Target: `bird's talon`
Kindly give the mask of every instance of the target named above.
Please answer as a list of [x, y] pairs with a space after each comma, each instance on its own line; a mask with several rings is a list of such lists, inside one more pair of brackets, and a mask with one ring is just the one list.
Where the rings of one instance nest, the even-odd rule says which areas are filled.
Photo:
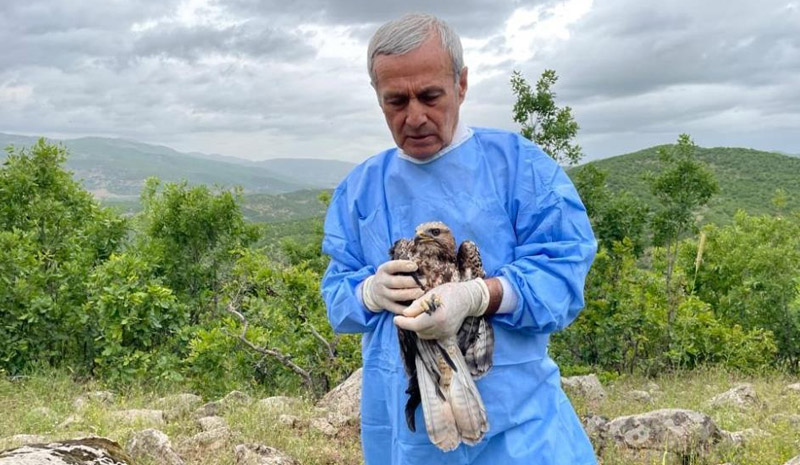
[[431, 314], [441, 305], [441, 301], [438, 296], [434, 294], [429, 299], [422, 302], [422, 307], [425, 313]]

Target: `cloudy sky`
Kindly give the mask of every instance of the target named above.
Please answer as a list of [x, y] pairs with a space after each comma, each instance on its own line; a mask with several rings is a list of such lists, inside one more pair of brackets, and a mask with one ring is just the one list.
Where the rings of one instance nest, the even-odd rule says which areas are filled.
[[571, 106], [581, 127], [578, 140], [590, 160], [676, 140], [679, 133], [687, 132], [702, 146], [742, 146], [800, 154], [800, 0], [664, 0], [656, 3], [637, 0], [577, 0], [555, 1], [471, 0], [426, 1], [320, 0], [1, 0], [0, 15], [0, 132], [68, 138], [89, 135], [119, 137], [168, 145], [176, 149], [219, 153], [253, 159], [296, 156], [359, 161], [393, 144], [366, 74], [366, 43], [380, 24], [410, 11], [427, 11], [448, 20], [462, 36], [471, 83], [461, 117], [470, 125], [518, 129], [510, 117], [514, 99], [508, 83], [512, 70], [521, 70], [532, 84], [546, 67], [556, 70], [560, 78], [556, 88], [559, 103]]

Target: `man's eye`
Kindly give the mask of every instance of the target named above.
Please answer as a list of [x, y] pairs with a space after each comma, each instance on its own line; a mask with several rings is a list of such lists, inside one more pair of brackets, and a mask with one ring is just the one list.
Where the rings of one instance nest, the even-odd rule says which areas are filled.
[[430, 230], [431, 235], [435, 237], [439, 235], [441, 233], [440, 229], [436, 228]]
[[419, 97], [420, 100], [424, 103], [428, 104], [435, 103], [439, 97], [441, 95], [437, 93], [438, 94], [424, 94]]
[[394, 107], [401, 107], [406, 105], [407, 101], [407, 99], [399, 98], [395, 98], [387, 100], [387, 104]]

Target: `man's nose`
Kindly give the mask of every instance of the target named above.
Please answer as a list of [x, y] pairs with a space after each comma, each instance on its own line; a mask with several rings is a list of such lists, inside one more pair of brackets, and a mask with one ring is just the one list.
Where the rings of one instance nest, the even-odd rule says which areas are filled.
[[406, 119], [406, 123], [410, 126], [415, 128], [419, 128], [427, 122], [427, 115], [425, 105], [420, 102], [416, 99], [411, 99], [408, 106], [408, 111]]

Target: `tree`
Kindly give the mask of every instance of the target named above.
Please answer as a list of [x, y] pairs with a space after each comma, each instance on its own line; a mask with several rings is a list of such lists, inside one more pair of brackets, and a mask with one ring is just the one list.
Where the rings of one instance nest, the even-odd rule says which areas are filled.
[[654, 238], [654, 245], [664, 245], [666, 254], [665, 282], [668, 301], [668, 329], [674, 320], [677, 309], [676, 291], [672, 281], [678, 250], [679, 241], [684, 234], [693, 230], [696, 224], [695, 216], [697, 209], [707, 204], [712, 195], [718, 191], [718, 185], [712, 172], [700, 161], [695, 158], [696, 146], [688, 134], [680, 134], [677, 145], [662, 147], [658, 151], [662, 169], [660, 174], [648, 174], [647, 178], [651, 191], [660, 205], [660, 209], [654, 215], [651, 222]]
[[522, 135], [538, 144], [547, 154], [561, 164], [573, 165], [578, 163], [583, 155], [580, 146], [572, 142], [576, 135], [579, 128], [572, 115], [570, 106], [559, 108], [555, 102], [556, 95], [551, 89], [559, 79], [554, 70], [545, 70], [536, 85], [535, 94], [519, 71], [514, 71], [511, 80], [512, 89], [517, 99], [513, 109], [514, 121], [522, 125]]
[[82, 308], [87, 296], [87, 279], [91, 270], [119, 248], [127, 232], [127, 222], [111, 211], [100, 207], [88, 192], [62, 167], [68, 154], [64, 147], [48, 143], [41, 139], [29, 149], [8, 149], [8, 157], [0, 170], [0, 342], [0, 367], [12, 373], [23, 371], [40, 362], [55, 365], [65, 362], [80, 362], [84, 346]]
[[186, 299], [191, 308], [190, 321], [195, 324], [212, 311], [220, 310], [219, 299], [222, 294], [221, 287], [225, 272], [230, 269], [234, 261], [231, 251], [240, 247], [245, 247], [257, 239], [257, 226], [245, 224], [238, 201], [241, 195], [239, 190], [220, 190], [216, 192], [204, 185], [189, 187], [186, 182], [161, 184], [157, 178], [149, 178], [141, 194], [143, 209], [139, 217], [141, 232], [139, 247], [149, 260], [158, 264], [160, 275], [164, 277], [164, 284], [176, 292], [181, 300]]

